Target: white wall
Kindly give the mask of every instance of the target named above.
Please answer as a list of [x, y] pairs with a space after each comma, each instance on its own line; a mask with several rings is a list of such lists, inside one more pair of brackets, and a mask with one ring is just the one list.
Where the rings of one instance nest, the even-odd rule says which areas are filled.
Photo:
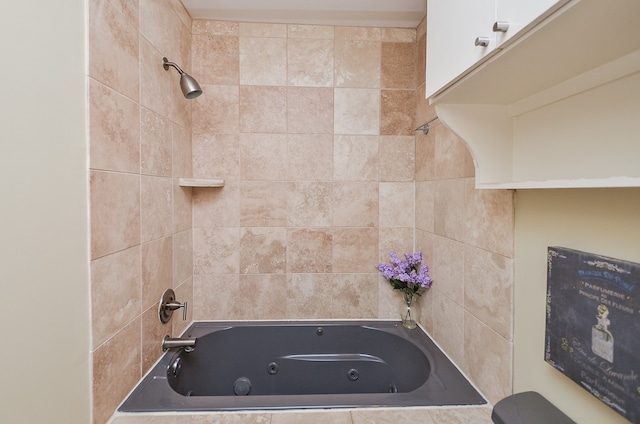
[[533, 390], [540, 393], [580, 424], [600, 423], [615, 424], [628, 422], [575, 383], [544, 362], [544, 338], [546, 310], [546, 255], [548, 246], [560, 246], [630, 261], [640, 262], [640, 188], [626, 189], [591, 189], [518, 191], [516, 196], [515, 297], [514, 392]]
[[3, 423], [90, 423], [88, 240], [85, 116], [85, 53], [84, 2], [76, 0], [3, 2], [0, 14], [0, 48], [2, 63], [0, 67], [0, 217], [2, 231], [0, 241], [0, 299], [2, 306], [0, 362], [2, 366], [2, 383], [0, 387], [0, 409]]

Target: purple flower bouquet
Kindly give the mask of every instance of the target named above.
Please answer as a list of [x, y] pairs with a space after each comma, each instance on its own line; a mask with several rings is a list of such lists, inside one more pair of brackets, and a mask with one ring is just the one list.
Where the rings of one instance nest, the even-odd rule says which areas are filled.
[[415, 295], [421, 295], [421, 290], [430, 288], [433, 282], [428, 273], [429, 267], [425, 264], [421, 265], [422, 259], [422, 252], [418, 250], [413, 254], [406, 253], [404, 260], [400, 259], [395, 252], [390, 252], [390, 259], [391, 265], [382, 263], [378, 264], [377, 268], [390, 283], [394, 289], [401, 290], [407, 296], [411, 298]]
[[431, 287], [433, 281], [428, 274], [428, 266], [421, 263], [423, 259], [421, 251], [417, 251], [413, 254], [405, 254], [405, 259], [401, 260], [394, 251], [390, 253], [390, 257], [391, 265], [387, 264], [378, 264], [377, 268], [390, 283], [395, 290], [399, 290], [403, 293], [403, 298], [406, 304], [406, 309], [402, 314], [402, 324], [409, 329], [416, 328], [417, 324], [411, 310], [412, 301], [415, 295], [420, 296], [422, 291]]

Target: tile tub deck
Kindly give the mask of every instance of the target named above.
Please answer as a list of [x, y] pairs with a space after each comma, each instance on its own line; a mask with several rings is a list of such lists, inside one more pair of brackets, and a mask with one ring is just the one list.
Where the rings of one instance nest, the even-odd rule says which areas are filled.
[[372, 408], [321, 410], [262, 411], [234, 412], [180, 413], [115, 413], [111, 418], [108, 424], [286, 424], [407, 424], [411, 423], [432, 424], [492, 424], [491, 415], [492, 405], [485, 406], [437, 407]]

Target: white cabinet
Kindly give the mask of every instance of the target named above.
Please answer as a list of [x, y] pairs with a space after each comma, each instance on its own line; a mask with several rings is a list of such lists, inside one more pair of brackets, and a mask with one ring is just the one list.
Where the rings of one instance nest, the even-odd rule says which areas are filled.
[[551, 11], [558, 8], [562, 4], [569, 0], [560, 1], [556, 0], [496, 0], [496, 22], [504, 22], [508, 24], [508, 30], [505, 32], [496, 32], [496, 44], [499, 45], [519, 32], [539, 18], [543, 18]]
[[[492, 35], [491, 29], [495, 16], [495, 0], [428, 0], [427, 9], [427, 71], [426, 84], [427, 96], [431, 95], [443, 87], [456, 76], [461, 74], [488, 53], [495, 47], [495, 39]], [[475, 46], [475, 37], [485, 37], [490, 40], [488, 46]]]
[[[440, 78], [441, 89], [430, 89], [429, 102], [434, 106], [439, 119], [465, 141], [474, 159], [476, 188], [515, 188], [640, 187], [640, 167], [637, 160], [640, 156], [640, 23], [640, 0], [564, 0], [560, 2], [545, 1], [552, 7], [496, 46], [489, 55], [483, 57], [460, 74]], [[446, 72], [446, 63], [427, 63], [427, 82], [434, 67]], [[427, 49], [436, 42], [440, 35], [428, 32]], [[427, 23], [440, 20], [439, 16], [432, 14]]]
[[570, 0], [428, 0], [427, 9], [427, 62], [426, 95], [429, 97], [463, 76], [480, 62], [485, 61], [500, 50], [501, 44], [543, 18]]

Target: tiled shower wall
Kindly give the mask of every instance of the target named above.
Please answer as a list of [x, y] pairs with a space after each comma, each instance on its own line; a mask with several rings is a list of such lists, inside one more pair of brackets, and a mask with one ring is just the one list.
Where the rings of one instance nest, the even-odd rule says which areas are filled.
[[[429, 135], [414, 136], [413, 127], [434, 115], [424, 99], [424, 22], [417, 30], [239, 23], [191, 20], [177, 0], [89, 1], [89, 107], [91, 207], [94, 421], [103, 423], [159, 354], [158, 344], [164, 334], [181, 332], [184, 323], [173, 319], [174, 331], [157, 323], [157, 301], [164, 288], [175, 287], [179, 299], [189, 301], [196, 319], [397, 318], [400, 300], [374, 268], [379, 261], [386, 261], [389, 250], [407, 252], [421, 247], [437, 283], [421, 300], [421, 322], [493, 402], [511, 391], [513, 198], [511, 192], [473, 190], [473, 163], [463, 143], [436, 121]], [[205, 94], [192, 102], [182, 99], [176, 72], [161, 69], [163, 54], [199, 79]], [[177, 187], [177, 177], [225, 178], [223, 189]]]
[[[427, 135], [419, 132], [416, 139], [416, 245], [422, 246], [430, 262], [434, 284], [424, 299], [423, 324], [448, 354], [493, 403], [512, 393], [513, 335], [513, 298], [514, 276], [513, 264], [514, 242], [514, 192], [509, 190], [475, 190], [473, 160], [465, 144], [445, 126], [436, 120]], [[425, 88], [425, 28], [424, 23], [418, 27], [419, 68], [417, 122], [422, 123], [435, 116], [435, 111], [424, 98]]]
[[[93, 399], [94, 422], [103, 423], [161, 353], [160, 342], [164, 335], [172, 333], [171, 324], [161, 326], [157, 317], [157, 303], [165, 288], [174, 288], [180, 301], [192, 299], [192, 204], [191, 189], [179, 188], [177, 177], [191, 176], [191, 103], [183, 98], [179, 88], [179, 75], [172, 69], [165, 71], [162, 66], [163, 55], [189, 70], [191, 58], [191, 19], [178, 0], [89, 0], [88, 128], [90, 140], [90, 191]], [[184, 322], [173, 319], [173, 333], [181, 332]]]
[[399, 297], [379, 276], [375, 264], [386, 259], [390, 250], [412, 251], [414, 236], [414, 124], [416, 97], [416, 29], [400, 29], [248, 23], [197, 20], [193, 22], [193, 73], [206, 92], [193, 103], [193, 167], [194, 177], [226, 179], [224, 189], [194, 189], [194, 318], [204, 319], [397, 318]]

